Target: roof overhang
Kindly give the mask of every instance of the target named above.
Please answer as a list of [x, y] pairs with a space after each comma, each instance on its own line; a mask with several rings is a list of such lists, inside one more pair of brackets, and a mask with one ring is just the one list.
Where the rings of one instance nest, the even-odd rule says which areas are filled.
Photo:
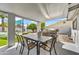
[[50, 19], [61, 17], [66, 17], [67, 15], [68, 10], [68, 6], [67, 3], [44, 3], [46, 4], [42, 3], [44, 4], [40, 3], [38, 4], [36, 3], [0, 3], [0, 10], [5, 12], [6, 13], [11, 13], [17, 15], [15, 16], [19, 16], [26, 19], [38, 21], [44, 21]]

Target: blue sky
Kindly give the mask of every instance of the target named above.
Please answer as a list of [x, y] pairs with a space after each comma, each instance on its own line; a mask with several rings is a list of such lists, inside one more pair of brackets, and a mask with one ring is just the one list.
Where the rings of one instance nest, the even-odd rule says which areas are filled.
[[66, 20], [66, 18], [56, 18], [54, 19], [48, 20], [44, 23], [46, 23], [46, 26], [57, 23], [58, 22], [64, 20]]
[[[53, 24], [56, 24], [54, 23], [58, 22], [62, 20], [66, 20], [66, 18], [56, 18], [54, 19], [53, 19], [45, 21], [46, 26]], [[37, 22], [33, 21], [26, 19], [28, 20], [24, 19], [26, 20], [23, 20], [24, 24], [28, 24], [33, 23], [37, 24]], [[17, 17], [15, 18], [16, 20], [17, 25], [18, 24], [22, 24], [22, 18]], [[8, 19], [5, 18], [5, 22], [7, 22]], [[1, 20], [0, 18], [0, 22], [1, 24]]]
[[29, 20], [23, 19], [25, 20], [16, 20], [16, 24], [22, 24], [23, 21], [23, 24], [28, 24], [33, 23], [37, 24], [37, 22]]
[[22, 21], [24, 25], [32, 23], [36, 23], [35, 24], [37, 23], [35, 21], [27, 20], [29, 19], [25, 20], [27, 19], [23, 19], [19, 17], [15, 17], [16, 23], [17, 24], [22, 24]]
[[[8, 22], [6, 21], [9, 19], [5, 18], [4, 22]], [[2, 20], [0, 17], [0, 25]]]
[[[58, 22], [64, 20], [66, 20], [66, 18], [56, 18], [54, 19], [53, 19], [45, 21], [46, 26], [57, 23]], [[28, 20], [24, 19], [26, 20], [23, 20], [24, 24], [29, 24], [33, 22], [33, 23], [37, 23], [34, 21]], [[17, 20], [16, 22], [17, 24], [21, 24], [22, 22], [22, 20]]]

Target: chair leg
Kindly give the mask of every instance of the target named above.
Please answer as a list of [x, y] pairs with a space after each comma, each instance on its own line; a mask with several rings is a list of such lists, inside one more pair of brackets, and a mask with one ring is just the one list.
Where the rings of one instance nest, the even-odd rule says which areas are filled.
[[17, 50], [19, 44], [18, 42], [16, 49]]
[[57, 55], [56, 48], [55, 50], [55, 45], [54, 48], [55, 55]]
[[22, 55], [24, 50], [24, 45], [21, 52], [21, 56]]
[[51, 52], [50, 50], [50, 54], [51, 56]]
[[21, 54], [22, 46], [22, 44], [19, 52], [19, 54]]
[[28, 51], [27, 55], [29, 55], [29, 48]]

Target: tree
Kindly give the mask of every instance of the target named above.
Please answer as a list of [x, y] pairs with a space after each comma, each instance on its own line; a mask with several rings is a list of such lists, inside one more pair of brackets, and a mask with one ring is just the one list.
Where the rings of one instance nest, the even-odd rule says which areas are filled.
[[36, 24], [32, 23], [28, 25], [27, 28], [28, 29], [30, 29], [34, 32], [37, 28]]
[[45, 22], [42, 22], [41, 25], [41, 30], [45, 29]]
[[[8, 23], [4, 23], [4, 27], [8, 27]], [[0, 24], [1, 27], [3, 25], [1, 24]]]
[[4, 22], [4, 18], [8, 16], [0, 15], [0, 17], [2, 20], [2, 32], [4, 32], [4, 25], [5, 27]]

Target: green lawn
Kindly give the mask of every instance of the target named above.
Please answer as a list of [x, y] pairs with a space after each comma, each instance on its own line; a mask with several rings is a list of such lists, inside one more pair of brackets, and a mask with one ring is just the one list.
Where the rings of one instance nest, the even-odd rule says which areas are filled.
[[[0, 46], [3, 46], [8, 44], [8, 42], [7, 37], [0, 37]], [[17, 39], [15, 35], [15, 42], [17, 42]], [[28, 33], [23, 33], [26, 34]]]
[[1, 38], [0, 36], [0, 46], [6, 45], [8, 43], [7, 38], [8, 37], [3, 37]]
[[[8, 42], [7, 37], [0, 37], [0, 46], [3, 46], [8, 44]], [[16, 36], [15, 38], [15, 42], [17, 42]]]

